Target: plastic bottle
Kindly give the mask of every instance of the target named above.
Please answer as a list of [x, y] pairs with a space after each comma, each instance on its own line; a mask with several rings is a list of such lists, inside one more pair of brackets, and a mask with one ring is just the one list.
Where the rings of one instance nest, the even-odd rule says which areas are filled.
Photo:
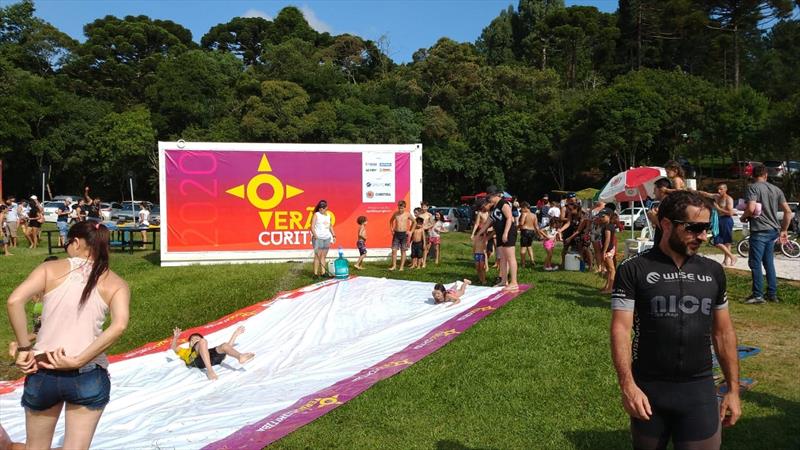
[[335, 260], [334, 265], [334, 272], [335, 278], [340, 279], [345, 279], [349, 277], [349, 264], [347, 260], [343, 257], [343, 251], [341, 247], [339, 247], [339, 257]]

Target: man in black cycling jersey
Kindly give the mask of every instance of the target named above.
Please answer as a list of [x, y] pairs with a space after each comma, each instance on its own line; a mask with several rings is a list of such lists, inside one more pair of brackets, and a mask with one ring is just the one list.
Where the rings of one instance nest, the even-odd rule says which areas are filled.
[[[611, 346], [624, 408], [630, 416], [633, 445], [635, 449], [664, 449], [671, 438], [675, 449], [719, 449], [721, 442], [721, 425], [733, 426], [741, 414], [739, 395], [737, 346], [736, 337], [728, 309], [725, 274], [719, 263], [695, 254], [707, 237], [711, 207], [707, 199], [691, 191], [677, 191], [668, 195], [659, 206], [658, 219], [663, 234], [657, 246], [621, 263], [616, 274], [612, 296]], [[718, 404], [712, 375], [712, 340], [729, 387], [728, 392]], [[635, 335], [631, 344], [631, 329]]]

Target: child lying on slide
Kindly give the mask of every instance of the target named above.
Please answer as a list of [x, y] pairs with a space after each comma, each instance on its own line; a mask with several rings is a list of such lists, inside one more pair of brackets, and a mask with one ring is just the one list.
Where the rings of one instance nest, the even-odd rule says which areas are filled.
[[189, 348], [179, 347], [177, 342], [182, 330], [176, 326], [173, 331], [173, 338], [171, 348], [185, 363], [189, 367], [196, 367], [200, 369], [207, 368], [207, 377], [211, 380], [216, 380], [218, 377], [213, 369], [213, 365], [218, 365], [229, 355], [237, 359], [240, 364], [244, 364], [254, 357], [254, 353], [241, 353], [233, 348], [236, 338], [245, 331], [244, 327], [240, 326], [235, 331], [227, 342], [210, 349], [206, 340], [200, 333], [193, 333], [188, 337]]
[[450, 302], [454, 305], [459, 303], [461, 298], [464, 294], [467, 286], [471, 284], [471, 280], [464, 279], [460, 287], [456, 289], [457, 281], [450, 289], [446, 289], [443, 284], [439, 283], [435, 285], [432, 294], [435, 303], [438, 304], [446, 302]]

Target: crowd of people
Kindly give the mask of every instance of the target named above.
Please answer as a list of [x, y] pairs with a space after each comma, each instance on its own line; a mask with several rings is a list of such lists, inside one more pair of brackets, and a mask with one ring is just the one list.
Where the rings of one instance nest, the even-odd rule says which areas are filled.
[[[41, 240], [42, 226], [45, 222], [45, 213], [43, 205], [37, 195], [32, 195], [27, 199], [19, 201], [13, 195], [7, 197], [0, 207], [0, 243], [6, 256], [13, 256], [10, 250], [16, 248], [20, 245], [19, 233], [27, 240], [28, 249], [38, 248]], [[103, 217], [101, 199], [97, 197], [91, 198], [89, 186], [84, 188], [84, 197], [76, 200], [69, 197], [62, 198], [56, 211], [56, 224], [59, 234], [57, 246], [61, 247], [65, 245], [69, 228], [73, 224], [85, 221], [105, 222], [109, 217]], [[145, 202], [139, 205], [137, 221], [140, 227], [148, 227], [150, 212]], [[146, 231], [142, 231], [142, 242], [147, 243]]]

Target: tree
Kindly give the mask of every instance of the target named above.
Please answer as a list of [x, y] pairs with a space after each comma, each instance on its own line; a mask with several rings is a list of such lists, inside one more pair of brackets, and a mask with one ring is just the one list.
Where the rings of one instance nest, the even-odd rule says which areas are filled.
[[513, 64], [516, 59], [515, 54], [514, 29], [513, 31], [515, 13], [513, 7], [509, 6], [506, 10], [502, 10], [498, 16], [483, 30], [481, 35], [476, 43], [476, 47], [481, 54], [485, 57], [488, 64], [492, 65]]
[[295, 38], [313, 43], [318, 39], [319, 35], [307, 22], [302, 12], [294, 6], [284, 8], [280, 11], [275, 19], [269, 38], [271, 43], [277, 44], [287, 40]]
[[146, 16], [126, 16], [123, 20], [113, 16], [107, 16], [102, 19], [98, 19], [83, 28], [88, 39], [76, 49], [76, 53], [64, 67], [64, 71], [75, 81], [74, 86], [78, 92], [89, 93], [99, 98], [110, 100], [122, 106], [140, 103], [144, 100], [144, 92], [159, 64], [169, 55], [175, 55], [197, 46], [191, 39], [191, 32], [171, 21], [152, 20]]
[[307, 131], [307, 125], [303, 119], [309, 105], [309, 96], [299, 85], [286, 81], [264, 81], [261, 85], [261, 92], [259, 96], [253, 96], [247, 99], [244, 105], [244, 112], [241, 122], [241, 128], [244, 137], [249, 140], [268, 142], [300, 142], [300, 137]]
[[77, 46], [77, 42], [48, 23], [34, 16], [35, 8], [32, 0], [25, 0], [19, 3], [0, 8], [0, 55], [18, 67], [40, 75], [52, 75], [71, 51]]
[[734, 83], [735, 90], [740, 88], [740, 71], [741, 57], [740, 40], [743, 33], [756, 31], [764, 21], [788, 16], [792, 10], [791, 0], [705, 0], [709, 12], [709, 16], [716, 23], [708, 26], [714, 29], [731, 33], [733, 37]]
[[207, 49], [223, 52], [231, 52], [242, 60], [248, 66], [257, 65], [263, 62], [261, 58], [264, 47], [264, 43], [269, 41], [273, 35], [274, 23], [260, 17], [235, 17], [229, 22], [212, 27], [201, 39], [201, 46]]
[[146, 97], [153, 115], [153, 121], [160, 139], [172, 134], [179, 134], [190, 124], [203, 128], [211, 126], [212, 122], [223, 118], [234, 110], [235, 94], [234, 88], [238, 79], [242, 75], [243, 63], [231, 54], [198, 50], [192, 50], [164, 60], [159, 66], [154, 74], [152, 84], [146, 89]]
[[750, 85], [774, 99], [787, 99], [797, 92], [800, 85], [800, 21], [780, 21], [768, 32], [764, 44], [765, 49], [758, 57], [757, 62], [750, 71], [751, 75], [748, 79]]
[[144, 107], [137, 107], [121, 113], [112, 112], [99, 120], [93, 130], [88, 133], [86, 137], [91, 164], [86, 166], [91, 175], [104, 182], [106, 186], [115, 186], [119, 189], [119, 193], [125, 199], [127, 172], [133, 172], [136, 179], [143, 182], [150, 177], [148, 159], [148, 155], [155, 149], [155, 133], [151, 126], [150, 112]]

